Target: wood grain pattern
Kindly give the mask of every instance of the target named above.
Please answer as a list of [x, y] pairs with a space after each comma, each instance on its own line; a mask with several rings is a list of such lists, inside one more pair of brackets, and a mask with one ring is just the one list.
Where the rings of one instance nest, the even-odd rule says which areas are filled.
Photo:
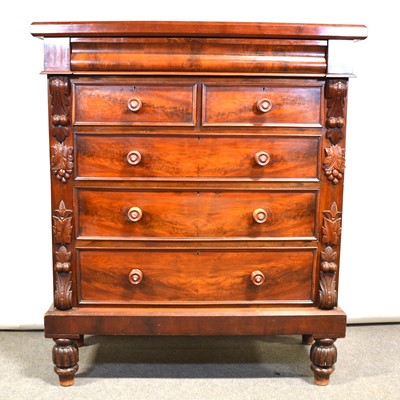
[[220, 22], [168, 21], [104, 21], [100, 22], [34, 22], [31, 26], [31, 33], [35, 36], [56, 37], [60, 36], [75, 37], [127, 37], [131, 36], [150, 37], [238, 37], [272, 38], [276, 39], [285, 38], [302, 39], [306, 38], [327, 39], [365, 39], [367, 35], [367, 28], [363, 25], [285, 23], [251, 22]]
[[[117, 180], [126, 179], [161, 178], [245, 178], [256, 179], [285, 178], [290, 179], [317, 178], [317, 165], [319, 145], [317, 137], [291, 138], [270, 137], [266, 138], [238, 138], [220, 137], [216, 138], [200, 136], [196, 137], [181, 137], [108, 136], [94, 137], [90, 135], [78, 135], [75, 140], [77, 148], [77, 155], [78, 177], [112, 178]], [[255, 157], [260, 150], [265, 150], [269, 156], [269, 163], [263, 167], [257, 164]], [[131, 165], [127, 160], [127, 156], [130, 151], [140, 151], [141, 159], [137, 165]]]
[[[207, 85], [203, 85], [203, 104], [202, 125], [207, 126], [303, 126], [321, 126], [321, 116], [320, 107], [322, 92], [321, 86], [311, 87], [283, 87], [270, 85], [266, 82], [265, 86]], [[257, 102], [266, 97], [272, 104], [271, 110], [266, 113], [257, 111]]]
[[[221, 237], [315, 237], [315, 217], [317, 192], [196, 192], [152, 192], [112, 190], [78, 190], [77, 195], [77, 206], [80, 210], [78, 238], [92, 237], [139, 238], [162, 237]], [[253, 211], [261, 207], [268, 212], [268, 223], [258, 224], [253, 221]], [[127, 214], [132, 206], [139, 207], [143, 213], [141, 220], [133, 223], [128, 219]]]
[[[125, 81], [120, 83], [116, 82], [107, 86], [85, 83], [78, 83], [74, 85], [75, 96], [74, 123], [78, 125], [92, 124], [97, 125], [152, 125], [193, 126], [195, 122], [195, 114], [196, 86], [192, 84], [183, 85], [155, 85], [150, 82], [146, 85], [142, 84], [138, 85], [133, 79], [128, 86]], [[136, 112], [132, 112], [128, 107], [128, 101], [132, 98], [139, 98], [143, 106]]]
[[[172, 251], [168, 252], [155, 251], [151, 253], [140, 251], [87, 251], [79, 251], [81, 299], [84, 303], [99, 302], [104, 304], [118, 302], [133, 304], [139, 302], [216, 302], [220, 301], [231, 302], [258, 302], [311, 301], [312, 272], [314, 252], [310, 250], [305, 251], [259, 252], [207, 252], [203, 251], [181, 252]], [[141, 283], [133, 286], [129, 280], [129, 274], [132, 268], [140, 269], [144, 275]], [[251, 273], [259, 269], [265, 276], [265, 283], [256, 287], [251, 281]]]
[[126, 38], [122, 39], [104, 38], [73, 39], [71, 45], [71, 70], [76, 71], [125, 71], [182, 72], [202, 73], [207, 72], [254, 73], [267, 73], [281, 72], [283, 65], [286, 73], [306, 74], [304, 73], [318, 74], [325, 73], [327, 68], [326, 51], [327, 42], [323, 41], [281, 41], [262, 39], [247, 39], [183, 38]]
[[89, 306], [76, 308], [68, 312], [68, 317], [63, 313], [51, 307], [45, 315], [46, 337], [60, 337], [60, 331], [67, 337], [79, 337], [81, 333], [87, 334], [122, 335], [282, 335], [306, 334], [312, 330], [314, 338], [332, 336], [340, 338], [345, 336], [346, 324], [346, 314], [339, 308], [327, 311], [311, 307], [282, 307], [266, 305], [259, 305], [252, 307], [222, 306], [208, 307], [198, 305], [194, 307], [180, 307], [176, 306], [168, 307], [141, 307]]

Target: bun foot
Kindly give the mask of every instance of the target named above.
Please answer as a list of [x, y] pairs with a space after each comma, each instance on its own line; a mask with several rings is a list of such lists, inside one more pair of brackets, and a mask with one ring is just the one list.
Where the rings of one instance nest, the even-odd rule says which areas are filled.
[[315, 339], [315, 343], [312, 345], [310, 353], [310, 358], [312, 362], [311, 366], [310, 366], [314, 374], [314, 384], [321, 386], [325, 386], [329, 384], [330, 376], [334, 371], [335, 367], [334, 366], [337, 360], [337, 350], [334, 343], [337, 339], [331, 338], [327, 339]]
[[59, 381], [61, 386], [70, 386], [74, 384], [74, 376], [78, 370], [79, 352], [78, 347], [75, 340], [71, 339], [54, 339], [55, 343], [52, 353], [53, 358], [53, 362], [55, 365], [54, 370], [59, 377]]

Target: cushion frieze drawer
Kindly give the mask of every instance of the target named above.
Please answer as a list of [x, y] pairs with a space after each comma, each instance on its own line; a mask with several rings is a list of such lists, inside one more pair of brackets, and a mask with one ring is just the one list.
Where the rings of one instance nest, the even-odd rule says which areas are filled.
[[134, 136], [100, 135], [96, 137], [89, 135], [76, 135], [77, 178], [131, 179], [156, 178], [200, 178], [219, 179], [223, 178], [260, 179], [318, 179], [317, 168], [319, 137], [254, 137], [242, 138], [220, 137], [196, 137]]
[[74, 109], [74, 125], [110, 125], [151, 126], [194, 126], [196, 117], [195, 109], [196, 105], [196, 87], [195, 83], [179, 84], [162, 84], [137, 82], [133, 81], [129, 82], [107, 81], [100, 83], [93, 81], [75, 82], [74, 87], [75, 96]]
[[118, 250], [81, 250], [78, 254], [80, 274], [80, 302], [86, 303], [97, 302], [103, 303], [188, 302], [198, 301], [203, 302], [290, 302], [311, 303], [312, 298], [314, 259], [314, 250], [266, 251], [152, 251], [150, 255], [148, 251]]
[[280, 86], [276, 84], [270, 84], [270, 80], [263, 85], [239, 85], [229, 84], [221, 85], [203, 84], [203, 103], [202, 126], [291, 126], [318, 127], [322, 126], [323, 85], [317, 82], [312, 86], [299, 86], [287, 84]]
[[178, 192], [152, 191], [76, 189], [76, 205], [79, 210], [77, 234], [78, 238], [140, 239], [163, 238], [194, 238], [198, 237], [221, 238], [289, 238], [296, 239], [302, 238], [311, 239], [315, 238], [315, 220], [318, 191], [221, 191], [217, 192], [199, 191], [182, 191]]

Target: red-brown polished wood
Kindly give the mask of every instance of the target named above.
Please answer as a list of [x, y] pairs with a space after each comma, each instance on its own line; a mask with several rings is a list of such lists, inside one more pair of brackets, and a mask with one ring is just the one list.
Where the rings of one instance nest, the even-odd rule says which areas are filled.
[[[81, 239], [87, 238], [124, 238], [128, 239], [190, 237], [194, 238], [209, 237], [258, 237], [265, 238], [278, 237], [298, 238], [305, 237], [312, 238], [316, 235], [315, 228], [315, 213], [317, 205], [317, 192], [245, 192], [208, 192], [204, 191], [164, 192], [153, 192], [118, 190], [82, 190], [76, 192], [76, 205], [79, 210], [77, 237]], [[265, 211], [268, 219], [262, 224], [257, 223], [253, 217], [254, 211], [262, 206]], [[142, 215], [135, 222], [129, 216], [129, 212], [132, 207], [140, 208]]]
[[340, 50], [345, 40], [366, 38], [366, 28], [360, 25], [182, 22], [69, 22], [63, 23], [34, 23], [31, 34], [44, 37], [45, 60], [44, 71], [48, 76], [50, 156], [52, 199], [54, 305], [45, 315], [45, 337], [54, 338], [53, 361], [62, 386], [72, 385], [78, 368], [79, 346], [85, 334], [122, 335], [256, 335], [291, 334], [303, 335], [303, 342], [311, 343], [311, 367], [317, 385], [327, 385], [337, 359], [336, 339], [345, 336], [346, 316], [337, 305], [344, 182], [347, 90], [351, 72]]
[[[153, 303], [172, 304], [176, 302], [208, 302], [216, 304], [217, 302], [234, 303], [284, 303], [288, 301], [294, 303], [311, 302], [314, 250], [277, 252], [273, 251], [244, 252], [168, 251], [154, 251], [150, 253], [141, 251], [79, 251], [81, 291], [81, 302], [86, 304], [91, 303], [111, 304], [120, 303], [128, 304]], [[131, 269], [139, 269], [142, 273], [141, 283], [133, 286], [129, 276]], [[265, 282], [259, 286], [252, 283], [252, 272], [259, 270], [265, 275]]]
[[[276, 137], [260, 138], [254, 137], [240, 138], [220, 137], [216, 138], [204, 136], [196, 137], [168, 136], [145, 137], [145, 136], [120, 135], [93, 137], [93, 135], [78, 135], [76, 139], [77, 155], [77, 177], [82, 178], [104, 178], [116, 180], [156, 178], [205, 178], [212, 179], [225, 178], [232, 179], [236, 178], [251, 179], [292, 179], [317, 178], [317, 165], [319, 141], [319, 137], [289, 138]], [[134, 153], [134, 164], [126, 158], [132, 152], [140, 153], [140, 161], [138, 155]], [[258, 153], [264, 153], [264, 158], [268, 157], [268, 161], [260, 164]]]
[[133, 36], [146, 37], [150, 36], [163, 37], [230, 37], [283, 38], [302, 39], [306, 38], [337, 39], [365, 39], [367, 35], [367, 28], [363, 25], [348, 25], [284, 23], [226, 22], [149, 21], [122, 21], [118, 22], [108, 21], [100, 22], [36, 22], [31, 25], [31, 32], [33, 36], [55, 37], [59, 36], [76, 37], [126, 37]]

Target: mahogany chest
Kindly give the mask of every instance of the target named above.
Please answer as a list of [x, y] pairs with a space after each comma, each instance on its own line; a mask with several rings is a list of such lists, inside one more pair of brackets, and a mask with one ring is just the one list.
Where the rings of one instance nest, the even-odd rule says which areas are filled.
[[311, 365], [317, 385], [327, 385], [337, 357], [335, 340], [345, 336], [346, 315], [337, 305], [345, 152], [346, 110], [348, 79], [352, 74], [345, 49], [352, 40], [367, 38], [365, 26], [248, 23], [133, 22], [32, 23], [32, 35], [44, 38], [44, 72], [48, 77], [50, 159], [52, 203], [54, 302], [45, 316], [45, 337], [54, 338], [53, 361], [62, 386], [72, 385], [78, 366], [78, 347], [86, 334], [120, 335], [302, 335], [304, 344], [311, 344]]

